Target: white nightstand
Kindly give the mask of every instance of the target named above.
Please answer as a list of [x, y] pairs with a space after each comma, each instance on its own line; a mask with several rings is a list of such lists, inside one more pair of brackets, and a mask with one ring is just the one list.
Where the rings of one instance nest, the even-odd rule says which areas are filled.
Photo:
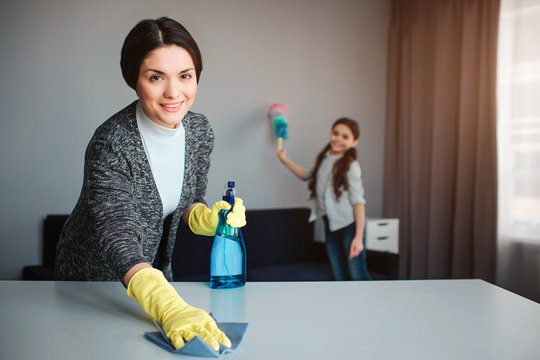
[[369, 250], [388, 252], [398, 254], [399, 252], [399, 219], [395, 218], [376, 218], [366, 217], [366, 248]]

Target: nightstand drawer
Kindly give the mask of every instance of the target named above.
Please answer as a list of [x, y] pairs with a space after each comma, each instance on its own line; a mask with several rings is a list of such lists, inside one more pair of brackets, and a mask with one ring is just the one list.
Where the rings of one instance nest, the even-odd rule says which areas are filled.
[[370, 250], [385, 251], [397, 254], [399, 253], [399, 243], [398, 239], [399, 229], [399, 219], [373, 218], [366, 218], [366, 248]]

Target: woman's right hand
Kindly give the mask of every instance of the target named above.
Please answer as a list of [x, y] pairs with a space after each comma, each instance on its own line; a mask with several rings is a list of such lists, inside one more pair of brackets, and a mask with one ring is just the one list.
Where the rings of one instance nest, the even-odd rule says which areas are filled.
[[166, 280], [161, 271], [151, 268], [146, 268], [137, 272], [131, 279], [128, 285], [128, 295], [137, 301], [150, 316], [159, 322], [164, 332], [176, 350], [198, 335], [217, 352], [220, 348], [220, 343], [228, 347], [232, 346], [230, 340], [218, 327], [215, 321], [206, 311], [189, 305], [180, 297], [172, 285]]
[[219, 352], [219, 342], [228, 347], [232, 346], [230, 340], [218, 327], [214, 319], [204, 310], [191, 306], [178, 297], [174, 304], [169, 305], [168, 311], [162, 318], [162, 324], [163, 330], [173, 345], [176, 350], [183, 346], [197, 335], [215, 350]]

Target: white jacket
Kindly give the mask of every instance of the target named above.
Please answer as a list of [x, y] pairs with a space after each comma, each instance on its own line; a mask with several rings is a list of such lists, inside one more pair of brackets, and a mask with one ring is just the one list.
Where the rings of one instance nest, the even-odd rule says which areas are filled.
[[[329, 224], [330, 231], [336, 231], [349, 225], [355, 221], [353, 209], [353, 205], [358, 204], [365, 204], [364, 191], [361, 175], [361, 169], [358, 161], [353, 161], [350, 165], [347, 175], [349, 191], [342, 189], [342, 193], [339, 199], [336, 198], [333, 188], [333, 183], [332, 178], [328, 181], [324, 191], [324, 196], [325, 206]], [[315, 221], [319, 216], [319, 206], [318, 201], [314, 198], [311, 205], [311, 213], [309, 218], [309, 222]], [[304, 179], [308, 180], [311, 176], [313, 168], [304, 172]]]

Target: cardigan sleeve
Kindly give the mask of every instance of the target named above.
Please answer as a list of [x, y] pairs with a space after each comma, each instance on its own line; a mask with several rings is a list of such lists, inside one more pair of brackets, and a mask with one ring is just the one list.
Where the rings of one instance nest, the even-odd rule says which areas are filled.
[[85, 172], [88, 204], [92, 221], [95, 227], [97, 240], [105, 263], [114, 271], [119, 279], [123, 279], [124, 276], [131, 267], [139, 263], [148, 261], [143, 254], [141, 237], [142, 237], [140, 220], [135, 210], [133, 175], [131, 171], [128, 159], [120, 152], [115, 150], [109, 141], [101, 139], [94, 139], [89, 145], [86, 156]]
[[202, 116], [203, 127], [204, 130], [199, 133], [196, 140], [198, 144], [198, 149], [196, 175], [197, 178], [194, 196], [194, 202], [201, 202], [206, 204], [204, 198], [206, 193], [208, 180], [208, 176], [210, 165], [210, 156], [213, 150], [214, 144], [214, 133], [206, 117]]

